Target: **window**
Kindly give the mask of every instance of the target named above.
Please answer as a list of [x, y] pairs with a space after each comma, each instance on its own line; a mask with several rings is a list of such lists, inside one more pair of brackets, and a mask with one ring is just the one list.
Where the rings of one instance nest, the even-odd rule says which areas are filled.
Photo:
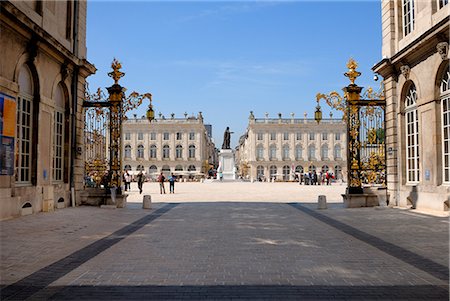
[[323, 165], [321, 171], [323, 173], [325, 173], [329, 171], [329, 166], [325, 165]]
[[177, 165], [175, 168], [175, 171], [183, 171], [183, 167], [181, 165]]
[[276, 133], [270, 133], [270, 140], [273, 140], [271, 141], [276, 140]]
[[270, 177], [272, 178], [276, 177], [277, 171], [277, 167], [275, 165], [271, 165], [273, 166], [270, 166], [269, 171]]
[[142, 132], [138, 132], [138, 140], [143, 140], [143, 133]]
[[316, 171], [316, 166], [312, 165], [310, 165], [308, 170], [310, 171], [308, 172], [312, 172]]
[[326, 133], [322, 133], [322, 140], [328, 140], [328, 134]]
[[125, 135], [125, 140], [131, 140], [131, 136], [130, 132], [126, 132]]
[[170, 147], [168, 145], [164, 145], [163, 148], [163, 159], [168, 159], [170, 156]]
[[149, 173], [150, 175], [154, 174], [153, 175], [157, 174], [157, 166], [153, 165], [149, 167]]
[[303, 166], [298, 165], [298, 166], [295, 167], [295, 171], [296, 173], [303, 174], [304, 171]]
[[286, 140], [284, 141], [289, 140], [289, 133], [288, 132], [284, 132], [283, 135], [283, 140]]
[[168, 132], [164, 132], [163, 135], [163, 140], [169, 140], [169, 138], [170, 134]]
[[66, 8], [66, 39], [69, 40], [71, 39], [72, 31], [72, 1], [67, 1]]
[[137, 150], [137, 158], [144, 158], [144, 146], [142, 145], [138, 145]]
[[263, 133], [257, 133], [257, 140], [259, 141], [263, 140]]
[[302, 133], [301, 132], [297, 132], [296, 135], [296, 140], [302, 140]]
[[256, 148], [256, 160], [263, 160], [264, 154], [264, 149], [262, 145], [258, 145]]
[[443, 182], [449, 184], [450, 184], [450, 73], [448, 70], [443, 77], [441, 82], [440, 91], [440, 95], [442, 106], [442, 115], [443, 147]]
[[303, 158], [303, 151], [302, 146], [298, 145], [297, 145], [295, 149], [295, 159], [298, 160], [302, 160]]
[[155, 145], [151, 145], [150, 148], [150, 152], [149, 156], [151, 159], [155, 159], [157, 155], [157, 146]]
[[341, 138], [341, 137], [340, 133], [335, 133], [335, 140], [340, 140]]
[[439, 9], [443, 8], [444, 6], [448, 4], [448, 0], [439, 0]]
[[195, 152], [196, 154], [196, 149], [195, 145], [190, 145], [189, 148], [189, 158], [193, 159], [193, 157], [194, 159], [196, 155]]
[[284, 181], [288, 181], [290, 177], [290, 167], [286, 165], [284, 166], [283, 167], [283, 179]]
[[334, 156], [335, 160], [343, 158], [341, 156], [341, 149], [340, 145], [335, 145], [334, 148]]
[[195, 140], [195, 132], [190, 132], [189, 135], [189, 140]]
[[52, 171], [54, 181], [63, 181], [63, 166], [64, 150], [63, 152], [64, 144], [64, 124], [65, 98], [63, 89], [61, 85], [62, 84], [58, 84], [55, 96], [54, 128], [53, 149], [54, 152], [53, 157], [53, 173]]
[[334, 173], [336, 181], [337, 179], [341, 179], [342, 177], [342, 167], [340, 165], [336, 165], [334, 168]]
[[125, 147], [124, 156], [126, 158], [131, 158], [131, 147], [130, 145], [126, 145]]
[[155, 132], [151, 132], [150, 135], [150, 140], [156, 140], [156, 133]]
[[132, 169], [130, 165], [125, 165], [124, 170], [127, 171], [131, 171], [131, 169]]
[[414, 85], [412, 85], [409, 90], [405, 100], [406, 138], [406, 163], [407, 183], [417, 183], [419, 180], [419, 143], [418, 116], [416, 102], [417, 104], [417, 98], [416, 89]]
[[176, 135], [176, 140], [182, 140], [182, 136], [183, 136], [181, 132], [177, 132]]
[[17, 139], [16, 144], [17, 153], [16, 154], [16, 181], [19, 183], [31, 183], [32, 150], [33, 141], [32, 138], [32, 132], [33, 128], [32, 124], [33, 118], [33, 85], [31, 73], [28, 67], [22, 65], [19, 75], [19, 92], [17, 106], [17, 130], [16, 135]]
[[195, 171], [196, 171], [196, 167], [193, 165], [189, 165], [188, 167], [188, 171], [192, 171], [190, 172]]
[[283, 148], [283, 160], [289, 160], [290, 156], [290, 149], [288, 145], [284, 145]]
[[315, 160], [315, 147], [314, 145], [310, 145], [308, 148], [308, 160]]
[[414, 30], [414, 0], [403, 0], [403, 26], [404, 36], [408, 35], [410, 33]]
[[257, 166], [256, 172], [257, 176], [258, 181], [259, 180], [263, 180], [262, 179], [264, 176], [264, 167], [262, 166]]
[[138, 171], [144, 171], [144, 166], [142, 165], [138, 165], [136, 169]]
[[328, 147], [327, 145], [323, 145], [321, 148], [321, 159], [324, 160], [328, 160]]
[[310, 132], [309, 135], [309, 140], [315, 140], [315, 133], [314, 132]]
[[269, 159], [272, 160], [276, 160], [276, 147], [275, 145], [271, 145], [269, 151]]
[[183, 148], [181, 145], [177, 145], [176, 148], [176, 157], [177, 159], [181, 159], [182, 158], [182, 154]]

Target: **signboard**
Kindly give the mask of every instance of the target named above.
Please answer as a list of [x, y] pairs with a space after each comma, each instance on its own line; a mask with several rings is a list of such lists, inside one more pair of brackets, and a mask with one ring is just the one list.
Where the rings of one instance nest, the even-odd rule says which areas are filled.
[[14, 159], [15, 145], [14, 141], [15, 139], [16, 117], [16, 102], [15, 98], [5, 94], [0, 93], [0, 175], [7, 175], [12, 176], [14, 173]]

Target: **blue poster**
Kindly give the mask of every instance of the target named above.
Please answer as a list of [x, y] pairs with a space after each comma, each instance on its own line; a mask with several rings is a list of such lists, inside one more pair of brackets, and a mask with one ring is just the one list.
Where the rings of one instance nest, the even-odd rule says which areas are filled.
[[13, 175], [14, 173], [14, 138], [12, 137], [8, 137], [1, 135], [0, 136], [0, 175]]

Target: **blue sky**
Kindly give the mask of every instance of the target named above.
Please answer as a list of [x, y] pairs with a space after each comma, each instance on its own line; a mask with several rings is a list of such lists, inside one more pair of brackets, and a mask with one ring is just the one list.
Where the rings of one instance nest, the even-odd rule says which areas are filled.
[[[91, 91], [112, 85], [112, 80], [107, 76], [113, 57], [121, 61], [126, 76], [120, 81], [129, 91], [148, 92], [153, 93], [153, 102], [156, 113], [160, 112], [167, 117], [172, 113], [181, 118], [186, 111], [190, 115], [202, 111], [206, 123], [212, 124], [216, 146], [221, 147], [223, 132], [228, 125], [233, 132], [231, 146], [236, 147], [239, 136], [245, 133], [250, 110], [261, 119], [267, 111], [270, 117], [276, 117], [279, 112], [286, 118], [294, 111], [296, 117], [303, 117], [304, 112], [313, 117], [316, 94], [339, 90], [350, 82], [342, 75], [346, 70], [346, 63], [351, 56], [359, 62], [359, 71], [364, 74], [356, 81], [361, 86], [379, 86], [373, 79], [372, 66], [381, 60], [381, 3], [375, 1], [226, 1], [143, 1], [131, 2], [109, 1], [88, 1], [87, 39], [88, 59], [98, 69], [96, 74], [88, 78]], [[140, 116], [145, 114], [146, 104], [134, 112]], [[323, 102], [324, 116], [328, 116], [329, 110]]]

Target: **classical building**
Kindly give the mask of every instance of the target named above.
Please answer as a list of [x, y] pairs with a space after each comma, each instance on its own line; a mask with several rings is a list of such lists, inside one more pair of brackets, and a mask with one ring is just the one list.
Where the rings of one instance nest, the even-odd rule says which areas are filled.
[[448, 41], [450, 29], [449, 24], [450, 6], [447, 0], [420, 1], [416, 0], [382, 0], [382, 60], [374, 66], [373, 70], [384, 77], [387, 104], [386, 111], [387, 179], [391, 204], [438, 210], [448, 210], [450, 191], [450, 97]]
[[0, 1], [0, 47], [2, 51], [0, 58], [0, 137], [1, 141], [0, 148], [0, 219], [8, 218], [27, 213], [51, 210], [69, 205], [75, 199], [78, 192], [83, 189], [83, 179], [84, 159], [82, 155], [83, 138], [83, 121], [82, 108], [85, 79], [96, 71], [95, 67], [86, 61], [86, 1], [32, 1]]
[[282, 118], [281, 114], [276, 118], [269, 118], [267, 114], [264, 118], [255, 118], [251, 111], [246, 132], [240, 139], [236, 152], [237, 166], [242, 177], [255, 180], [264, 179], [268, 180], [273, 178], [286, 181], [295, 179], [293, 174], [316, 170], [318, 172], [330, 171], [334, 173], [337, 179], [345, 179], [346, 173], [346, 126], [342, 119], [324, 119], [318, 124], [315, 120], [306, 118], [306, 114], [301, 118], [295, 118], [292, 112], [290, 118]]
[[203, 124], [203, 118], [201, 112], [196, 116], [186, 116], [183, 118], [177, 118], [172, 114], [170, 118], [166, 118], [161, 115], [150, 123], [145, 117], [128, 119], [123, 124], [123, 163], [124, 169], [128, 170], [132, 173], [142, 170], [151, 177], [154, 177], [162, 171], [166, 173], [173, 172], [178, 175], [185, 176], [193, 176], [207, 173], [211, 165], [217, 165], [217, 152], [211, 137], [212, 131], [212, 126]]

